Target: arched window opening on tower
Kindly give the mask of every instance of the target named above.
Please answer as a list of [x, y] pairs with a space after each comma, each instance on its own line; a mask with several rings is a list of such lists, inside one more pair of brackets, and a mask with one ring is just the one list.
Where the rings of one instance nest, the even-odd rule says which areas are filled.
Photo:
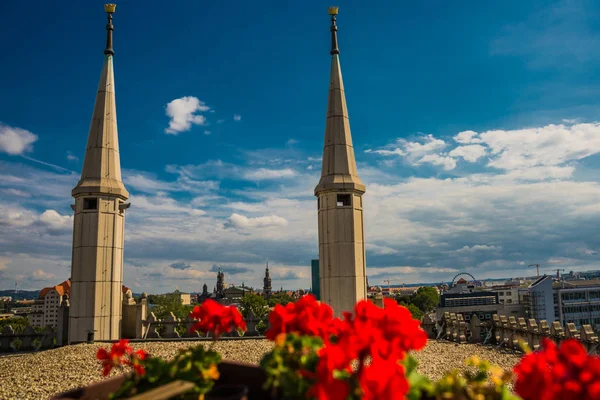
[[317, 207], [319, 211], [320, 209], [320, 197], [318, 197], [317, 200]]
[[83, 201], [83, 210], [97, 210], [98, 208], [98, 199], [96, 198], [84, 198]]
[[337, 197], [337, 207], [342, 207], [351, 206], [352, 204], [352, 196], [349, 194], [338, 194]]

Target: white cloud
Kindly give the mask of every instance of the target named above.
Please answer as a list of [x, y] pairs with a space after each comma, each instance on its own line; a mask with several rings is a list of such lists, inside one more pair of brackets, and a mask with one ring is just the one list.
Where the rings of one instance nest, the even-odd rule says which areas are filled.
[[68, 151], [66, 156], [67, 160], [75, 162], [79, 161], [79, 158], [76, 156], [71, 153], [73, 152]]
[[46, 272], [41, 269], [37, 269], [35, 270], [34, 270], [31, 276], [32, 281], [33, 280], [40, 281], [44, 281], [56, 279], [56, 277], [54, 274]]
[[226, 121], [224, 119], [220, 119], [218, 120], [217, 121], [218, 124], [221, 124]]
[[413, 164], [416, 165], [423, 163], [430, 163], [438, 166], [442, 166], [444, 170], [452, 170], [457, 167], [456, 160], [451, 157], [442, 156], [437, 154], [427, 154]]
[[242, 115], [234, 114], [233, 119], [235, 121], [240, 121], [242, 117], [240, 116]]
[[40, 215], [39, 219], [42, 223], [46, 224], [49, 228], [57, 230], [68, 229], [66, 230], [72, 229], [73, 221], [73, 216], [66, 216], [60, 215], [57, 211], [53, 210], [46, 210]]
[[210, 135], [211, 133], [211, 131], [205, 130], [204, 133], [204, 135]]
[[600, 123], [586, 123], [568, 126], [562, 125], [549, 125], [542, 127], [508, 131], [500, 130], [487, 131], [480, 134], [481, 142], [488, 147], [493, 157], [488, 165], [497, 168], [507, 170], [527, 168], [531, 167], [559, 165], [571, 161], [579, 160], [600, 152]]
[[397, 254], [400, 252], [390, 247], [377, 245], [369, 243], [366, 243], [366, 248], [369, 253], [369, 254], [386, 255], [393, 254]]
[[470, 247], [469, 246], [465, 246], [461, 248], [454, 251], [454, 252], [459, 253], [471, 253], [479, 251], [497, 251], [501, 250], [501, 247], [497, 246], [487, 245], [474, 245]]
[[392, 150], [381, 149], [375, 150], [369, 149], [365, 150], [365, 153], [373, 153], [378, 154], [384, 156], [393, 156], [391, 155], [405, 156], [407, 153], [401, 149], [400, 148], [396, 148]]
[[21, 227], [25, 227], [30, 225], [35, 222], [37, 218], [36, 214], [32, 211], [18, 206], [13, 206], [2, 204], [0, 204], [0, 226]]
[[480, 145], [468, 145], [466, 146], [461, 146], [457, 147], [447, 154], [451, 157], [461, 157], [465, 160], [471, 162], [475, 162], [486, 154], [486, 148]]
[[479, 133], [469, 130], [468, 131], [464, 131], [459, 133], [453, 138], [456, 142], [461, 144], [480, 143], [480, 139], [477, 137]]
[[275, 169], [259, 168], [259, 169], [247, 171], [244, 175], [244, 178], [248, 180], [254, 181], [269, 180], [285, 178], [295, 176], [296, 172], [293, 170], [288, 168], [276, 170]]
[[231, 226], [239, 228], [256, 228], [276, 226], [288, 226], [288, 221], [284, 218], [274, 215], [250, 218], [236, 213], [234, 213], [229, 217], [228, 222]]
[[38, 136], [26, 130], [2, 124], [0, 124], [0, 151], [13, 155], [19, 155], [34, 150], [32, 145], [38, 138]]
[[192, 124], [201, 125], [206, 125], [206, 118], [202, 115], [194, 114], [198, 112], [205, 112], [210, 110], [210, 108], [197, 98], [192, 96], [184, 96], [184, 97], [176, 99], [168, 103], [166, 109], [166, 115], [170, 117], [169, 127], [165, 129], [165, 133], [175, 135], [181, 132], [190, 130]]
[[291, 138], [286, 142], [287, 147], [288, 146], [292, 146], [299, 143], [299, 141], [295, 139]]

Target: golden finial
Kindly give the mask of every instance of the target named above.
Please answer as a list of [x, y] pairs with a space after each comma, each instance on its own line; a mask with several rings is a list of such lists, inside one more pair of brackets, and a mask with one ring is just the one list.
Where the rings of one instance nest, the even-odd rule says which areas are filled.
[[328, 11], [329, 15], [337, 15], [338, 13], [339, 7], [335, 6], [331, 6], [333, 7], [328, 7]]
[[116, 4], [105, 4], [104, 6], [105, 12], [110, 14], [114, 13], [116, 8]]

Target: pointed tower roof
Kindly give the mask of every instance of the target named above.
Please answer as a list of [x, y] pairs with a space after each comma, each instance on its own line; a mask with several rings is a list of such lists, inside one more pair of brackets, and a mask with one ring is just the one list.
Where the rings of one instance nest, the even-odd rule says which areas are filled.
[[329, 13], [331, 17], [331, 25], [330, 29], [332, 37], [330, 82], [327, 113], [324, 148], [322, 163], [322, 173], [320, 181], [315, 190], [315, 196], [327, 190], [365, 192], [365, 187], [358, 176], [353, 147], [340, 63], [337, 36], [336, 16], [338, 12], [338, 7], [329, 7]]
[[80, 181], [72, 192], [73, 196], [88, 194], [112, 194], [127, 200], [129, 194], [122, 183], [117, 127], [113, 63], [114, 51], [112, 47], [112, 33], [114, 29], [112, 22], [112, 16], [117, 5], [111, 4], [105, 4], [105, 10], [108, 16], [106, 48], [104, 52], [104, 62], [96, 97], [89, 133], [85, 157]]

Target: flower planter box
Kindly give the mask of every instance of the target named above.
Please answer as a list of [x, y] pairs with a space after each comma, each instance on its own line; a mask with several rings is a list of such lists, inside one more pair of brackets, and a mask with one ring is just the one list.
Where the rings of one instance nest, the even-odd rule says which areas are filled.
[[[257, 366], [248, 364], [228, 362], [222, 362], [219, 366], [220, 377], [211, 391], [206, 396], [206, 400], [248, 400], [271, 399], [269, 392], [265, 391], [262, 387], [266, 379], [266, 375], [264, 371]], [[80, 388], [68, 391], [55, 396], [51, 400], [83, 399], [88, 400], [101, 400], [108, 399], [109, 395], [119, 389], [121, 385], [126, 378], [126, 375], [121, 375], [116, 377], [108, 379]], [[171, 385], [174, 387], [163, 390], [163, 394], [154, 394], [152, 398], [156, 400], [160, 400], [158, 396], [162, 395], [164, 399], [169, 398], [175, 392], [168, 392], [168, 389], [177, 390], [178, 385]], [[243, 387], [247, 388], [247, 393], [244, 394]], [[180, 385], [181, 390], [186, 388]]]

